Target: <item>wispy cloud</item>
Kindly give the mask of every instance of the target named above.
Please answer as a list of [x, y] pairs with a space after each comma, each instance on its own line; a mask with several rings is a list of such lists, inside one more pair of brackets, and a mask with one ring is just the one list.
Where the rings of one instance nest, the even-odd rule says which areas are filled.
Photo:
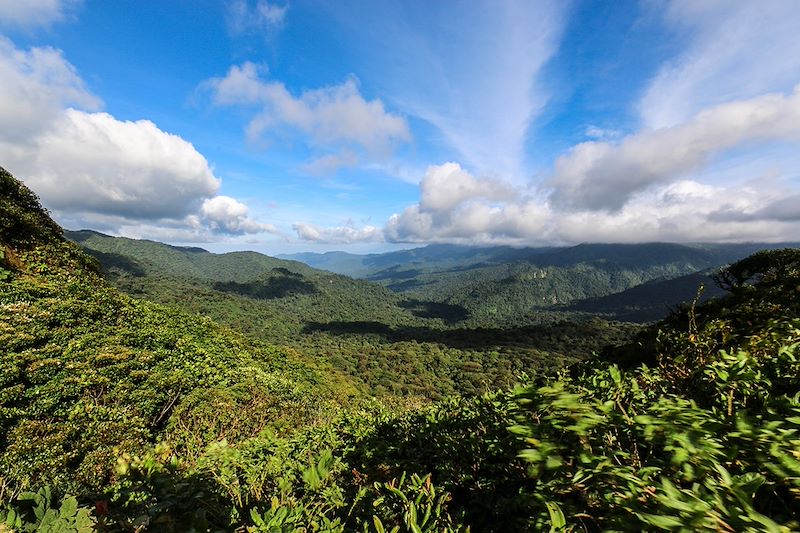
[[399, 6], [392, 8], [385, 5], [359, 6], [358, 13], [351, 16], [350, 37], [366, 50], [362, 69], [390, 100], [406, 112], [421, 118], [437, 127], [447, 144], [454, 150], [453, 155], [481, 174], [495, 174], [518, 180], [525, 177], [525, 140], [530, 126], [548, 100], [549, 93], [540, 76], [543, 67], [558, 49], [568, 3], [546, 0], [538, 2], [519, 1], [426, 3], [426, 10], [405, 9]]
[[664, 4], [666, 22], [687, 45], [678, 56], [664, 65], [646, 89], [639, 108], [644, 126], [650, 128], [672, 126], [685, 121], [702, 109], [728, 101], [751, 98], [770, 91], [787, 91], [800, 81], [800, 40], [798, 36], [798, 21], [800, 17], [800, 3], [795, 0], [771, 0], [762, 2], [742, 0], [675, 0]]
[[67, 18], [74, 9], [81, 4], [83, 0], [0, 0], [0, 26], [13, 26], [28, 29], [48, 27]]
[[258, 0], [254, 3], [244, 0], [233, 0], [228, 3], [226, 20], [230, 31], [235, 34], [248, 33], [260, 33], [265, 37], [269, 37], [283, 26], [289, 6], [285, 4], [281, 5], [271, 3], [265, 0]]
[[313, 175], [321, 177], [330, 177], [335, 175], [340, 168], [347, 167], [352, 167], [357, 165], [359, 161], [357, 154], [349, 150], [343, 150], [342, 152], [324, 155], [301, 166], [301, 170]]

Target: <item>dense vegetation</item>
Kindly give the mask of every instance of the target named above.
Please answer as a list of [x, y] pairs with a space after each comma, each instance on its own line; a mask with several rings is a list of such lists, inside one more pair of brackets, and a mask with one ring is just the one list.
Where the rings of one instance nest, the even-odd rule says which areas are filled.
[[582, 311], [611, 319], [644, 322], [660, 319], [683, 302], [693, 299], [704, 271], [721, 267], [763, 249], [787, 246], [772, 244], [694, 244], [646, 243], [642, 244], [583, 244], [571, 247], [547, 248], [478, 247], [438, 244], [402, 251], [360, 256], [342, 252], [296, 254], [285, 257], [303, 261], [313, 266], [375, 281], [412, 298], [422, 298], [461, 310], [464, 325], [478, 327], [535, 324], [544, 316], [560, 313], [564, 318], [575, 318], [571, 312]]
[[618, 320], [640, 322], [648, 322], [660, 320], [686, 302], [694, 300], [703, 301], [724, 295], [725, 291], [715, 284], [709, 272], [697, 272], [675, 278], [652, 280], [622, 291], [604, 296], [584, 299], [565, 306], [567, 310], [584, 312], [604, 316], [611, 316]]
[[[596, 357], [540, 375], [522, 376], [515, 387], [478, 395], [456, 395], [432, 404], [363, 398], [349, 377], [295, 349], [278, 348], [243, 336], [204, 318], [121, 294], [101, 278], [98, 264], [65, 239], [28, 190], [0, 170], [0, 415], [0, 530], [253, 531], [597, 531], [601, 530], [734, 531], [788, 531], [800, 529], [800, 250], [763, 251], [728, 267], [715, 276], [729, 296], [684, 309], [642, 333], [635, 343], [615, 355], [618, 365]], [[384, 336], [401, 335], [395, 327], [385, 326]]]
[[255, 253], [214, 254], [195, 248], [180, 248], [159, 243], [119, 238], [86, 231], [66, 234], [102, 263], [106, 276], [113, 285], [132, 296], [174, 306], [199, 315], [208, 316], [239, 331], [315, 359], [328, 362], [373, 393], [436, 398], [455, 393], [475, 394], [514, 384], [520, 372], [534, 372], [580, 359], [608, 344], [621, 343], [637, 330], [636, 326], [588, 319], [575, 313], [538, 313], [532, 323], [521, 322], [505, 329], [488, 320], [478, 326], [464, 321], [469, 315], [462, 307], [419, 299], [408, 299], [374, 283], [312, 269], [300, 263], [279, 260]]

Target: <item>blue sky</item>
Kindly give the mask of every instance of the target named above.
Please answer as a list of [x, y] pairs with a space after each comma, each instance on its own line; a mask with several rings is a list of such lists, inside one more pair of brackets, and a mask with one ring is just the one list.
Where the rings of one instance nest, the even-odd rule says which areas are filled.
[[437, 242], [529, 245], [585, 242], [798, 240], [800, 233], [800, 139], [800, 4], [793, 0], [557, 1], [342, 2], [255, 0], [149, 2], [114, 0], [0, 0], [0, 121], [0, 163], [32, 187], [63, 226], [178, 243], [198, 243], [212, 250], [253, 249], [268, 253], [339, 249], [362, 252]]

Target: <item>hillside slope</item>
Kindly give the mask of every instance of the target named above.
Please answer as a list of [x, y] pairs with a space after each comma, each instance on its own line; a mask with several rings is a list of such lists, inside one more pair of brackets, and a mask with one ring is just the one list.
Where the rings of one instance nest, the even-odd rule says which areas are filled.
[[312, 268], [298, 262], [278, 259], [255, 252], [236, 252], [216, 254], [197, 248], [178, 247], [152, 241], [114, 237], [86, 230], [66, 232], [66, 236], [100, 261], [108, 278], [114, 285], [130, 294], [173, 305], [235, 325], [238, 329], [265, 339], [283, 341], [297, 336], [308, 323], [376, 320], [389, 325], [419, 324], [419, 320], [401, 304], [402, 298], [380, 285]]
[[624, 291], [597, 298], [589, 298], [575, 302], [565, 307], [567, 310], [584, 312], [612, 318], [623, 321], [644, 322], [655, 321], [663, 318], [683, 305], [689, 304], [695, 300], [702, 302], [726, 294], [714, 282], [709, 272], [698, 272], [675, 278], [653, 280], [633, 287]]
[[198, 278], [224, 282], [247, 282], [276, 268], [280, 268], [302, 275], [319, 272], [301, 262], [278, 259], [255, 252], [246, 251], [215, 254], [201, 248], [172, 246], [154, 241], [114, 237], [90, 230], [68, 231], [63, 232], [67, 239], [77, 243], [100, 260], [104, 265], [134, 274], [142, 269], [146, 273], [157, 271], [164, 275]]
[[121, 452], [140, 453], [163, 440], [188, 458], [199, 453], [207, 443], [225, 438], [233, 442], [268, 429], [294, 428], [325, 419], [326, 413], [357, 390], [328, 366], [300, 358], [296, 353], [253, 341], [205, 319], [121, 294], [102, 279], [98, 263], [62, 237], [62, 231], [40, 206], [35, 196], [4, 170], [0, 168], [0, 415], [0, 487], [12, 494], [35, 483], [82, 495], [97, 494], [115, 480], [114, 462]]

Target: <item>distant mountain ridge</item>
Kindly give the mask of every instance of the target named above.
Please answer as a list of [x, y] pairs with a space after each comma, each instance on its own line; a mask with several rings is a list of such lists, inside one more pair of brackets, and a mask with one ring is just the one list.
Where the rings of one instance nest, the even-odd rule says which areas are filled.
[[[77, 243], [102, 263], [119, 287], [133, 294], [141, 293], [165, 303], [175, 303], [199, 290], [207, 295], [234, 294], [248, 298], [277, 319], [270, 323], [283, 325], [281, 336], [300, 330], [302, 323], [294, 309], [303, 309], [303, 315], [319, 321], [340, 320], [372, 320], [378, 316], [384, 323], [409, 325], [419, 318], [436, 318], [428, 310], [434, 309], [446, 323], [460, 322], [469, 327], [501, 326], [506, 327], [550, 321], [560, 314], [595, 314], [617, 320], [640, 322], [655, 320], [694, 297], [701, 282], [707, 287], [706, 297], [718, 294], [706, 274], [761, 249], [787, 246], [782, 244], [693, 244], [655, 243], [633, 244], [584, 244], [568, 247], [515, 248], [507, 246], [488, 247], [439, 244], [381, 254], [359, 255], [341, 252], [297, 254], [275, 258], [256, 252], [233, 252], [216, 254], [200, 248], [174, 246], [152, 241], [108, 236], [93, 230], [66, 231], [64, 236]], [[158, 287], [166, 275], [171, 292]], [[195, 312], [217, 312], [202, 305]]]
[[425, 265], [432, 268], [453, 268], [459, 266], [482, 264], [496, 264], [520, 259], [557, 249], [552, 247], [532, 248], [515, 248], [508, 246], [483, 247], [448, 244], [431, 244], [421, 247], [378, 254], [368, 254], [362, 255], [339, 251], [320, 253], [279, 254], [279, 258], [304, 262], [310, 266], [356, 277], [368, 277], [382, 270], [404, 265]]
[[731, 244], [703, 243], [682, 244], [662, 242], [632, 244], [604, 243], [587, 243], [563, 247], [542, 247], [476, 246], [449, 244], [430, 244], [422, 247], [385, 253], [360, 255], [339, 251], [315, 253], [280, 254], [278, 258], [302, 262], [312, 267], [356, 277], [381, 279], [381, 272], [399, 267], [414, 267], [434, 271], [464, 267], [475, 268], [519, 261], [533, 263], [539, 266], [565, 266], [585, 262], [610, 261], [619, 264], [643, 264], [664, 263], [680, 259], [697, 265], [697, 270], [725, 264], [742, 258], [758, 250], [788, 247], [797, 247], [799, 243], [735, 243]]
[[241, 251], [216, 254], [202, 248], [175, 246], [155, 241], [115, 237], [91, 230], [83, 230], [75, 231], [65, 230], [64, 234], [66, 238], [80, 245], [96, 256], [103, 255], [101, 262], [108, 264], [124, 256], [127, 260], [150, 264], [157, 267], [161, 273], [196, 277], [218, 281], [229, 281], [246, 282], [275, 268], [282, 268], [301, 274], [313, 273], [315, 269], [301, 262], [274, 258], [257, 252]]
[[534, 321], [544, 310], [579, 312], [602, 315], [628, 321], [646, 321], [658, 319], [682, 303], [693, 298], [701, 281], [709, 288], [707, 295], [715, 292], [704, 274], [745, 257], [759, 250], [792, 246], [784, 243], [701, 244], [643, 243], [639, 244], [582, 244], [566, 247], [518, 248], [504, 246], [490, 247], [435, 244], [409, 250], [360, 256], [339, 252], [285, 256], [305, 261], [309, 264], [377, 282], [398, 293], [434, 301], [464, 310], [471, 324], [480, 325], [489, 321], [506, 326]]

